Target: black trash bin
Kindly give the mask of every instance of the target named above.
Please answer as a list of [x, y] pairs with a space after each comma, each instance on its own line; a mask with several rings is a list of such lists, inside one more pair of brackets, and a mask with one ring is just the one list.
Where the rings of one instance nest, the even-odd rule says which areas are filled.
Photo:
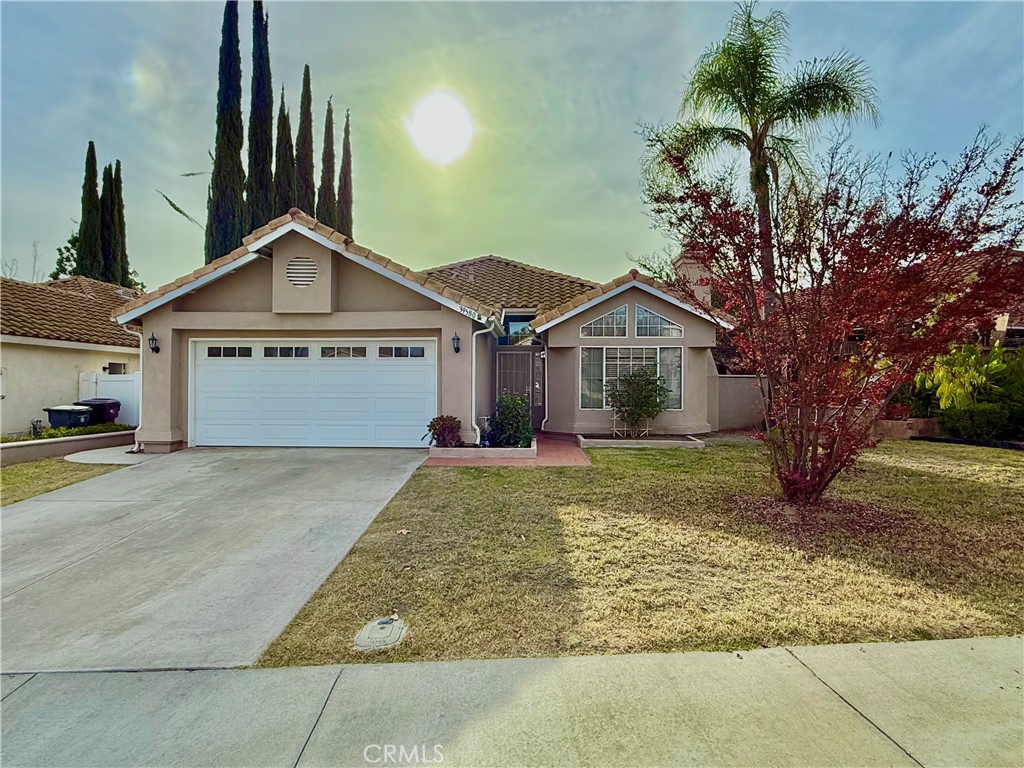
[[90, 424], [97, 424], [113, 422], [118, 418], [121, 403], [119, 400], [110, 398], [91, 398], [74, 402], [75, 406], [88, 406], [91, 410]]
[[73, 405], [60, 405], [42, 409], [47, 413], [49, 422], [51, 428], [70, 427], [79, 427], [89, 425], [93, 409], [87, 406]]

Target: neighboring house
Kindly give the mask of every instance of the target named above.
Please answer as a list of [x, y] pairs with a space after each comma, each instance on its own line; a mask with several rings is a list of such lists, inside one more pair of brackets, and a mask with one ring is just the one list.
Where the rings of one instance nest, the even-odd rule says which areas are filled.
[[426, 423], [437, 414], [450, 414], [463, 421], [462, 439], [475, 442], [481, 418], [493, 415], [497, 393], [508, 390], [529, 396], [536, 425], [554, 433], [609, 433], [613, 419], [604, 399], [605, 382], [639, 365], [656, 366], [671, 390], [669, 408], [652, 426], [661, 433], [699, 433], [717, 428], [717, 374], [710, 354], [719, 322], [635, 271], [605, 285], [491, 256], [417, 273], [354, 242], [295, 209], [246, 237], [237, 250], [118, 309], [116, 321], [140, 329], [155, 350], [144, 353], [142, 418], [137, 437], [148, 452], [166, 452], [189, 446], [425, 446]]
[[139, 337], [126, 331], [111, 319], [112, 312], [137, 293], [119, 286], [77, 276], [40, 284], [23, 282], [7, 278], [0, 279], [0, 375], [3, 387], [0, 403], [0, 430], [4, 435], [30, 432], [32, 420], [47, 421], [43, 407], [70, 403], [79, 398], [79, 373], [84, 372], [132, 373], [139, 369]]
[[991, 335], [991, 341], [997, 341], [1005, 347], [1024, 347], [1024, 302], [1019, 306], [1014, 308], [996, 318], [994, 326], [994, 331]]

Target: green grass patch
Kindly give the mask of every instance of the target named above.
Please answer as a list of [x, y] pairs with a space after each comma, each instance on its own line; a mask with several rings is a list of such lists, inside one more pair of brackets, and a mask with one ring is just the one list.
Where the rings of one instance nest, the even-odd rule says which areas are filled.
[[[760, 445], [716, 445], [700, 451], [598, 449], [590, 451], [592, 467], [514, 469], [425, 467], [418, 470], [259, 661], [259, 666], [735, 649], [777, 645], [906, 640], [1024, 632], [1024, 454], [1010, 451], [917, 442], [889, 442], [866, 454], [857, 469], [834, 485], [827, 504], [806, 510], [779, 502]], [[410, 622], [410, 633], [399, 647], [366, 655], [351, 650], [353, 636], [366, 621], [397, 611]]]
[[72, 463], [60, 458], [50, 458], [7, 466], [0, 469], [0, 506], [6, 506], [45, 493], [92, 478], [123, 467], [118, 465]]

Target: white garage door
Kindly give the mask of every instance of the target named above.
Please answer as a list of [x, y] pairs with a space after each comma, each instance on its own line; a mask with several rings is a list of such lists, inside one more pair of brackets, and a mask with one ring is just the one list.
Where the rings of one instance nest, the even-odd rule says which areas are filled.
[[201, 446], [258, 446], [425, 447], [426, 424], [437, 414], [435, 340], [296, 340], [268, 341], [251, 339], [194, 343], [193, 420], [190, 444]]

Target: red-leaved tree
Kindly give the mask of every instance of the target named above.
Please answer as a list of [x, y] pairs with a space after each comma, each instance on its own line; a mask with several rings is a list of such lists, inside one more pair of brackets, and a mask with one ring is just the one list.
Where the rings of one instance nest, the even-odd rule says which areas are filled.
[[[762, 398], [767, 428], [763, 434], [783, 496], [792, 503], [816, 502], [834, 478], [871, 444], [872, 424], [895, 391], [933, 358], [1003, 311], [1024, 292], [1024, 260], [1020, 251], [1024, 228], [1018, 184], [1024, 153], [1024, 138], [1007, 144], [980, 133], [955, 162], [940, 163], [933, 157], [906, 156], [898, 169], [879, 159], [863, 159], [839, 145], [824, 156], [814, 182], [777, 189], [773, 203], [774, 275], [761, 275], [757, 212], [750, 194], [731, 175], [703, 176], [686, 160], [655, 144], [656, 159], [645, 189], [646, 202], [657, 224], [679, 241], [684, 258], [699, 264], [719, 304], [736, 319], [735, 345], [750, 367], [763, 375]], [[766, 291], [774, 295], [770, 311], [765, 308]], [[676, 289], [691, 292], [691, 287], [678, 279]]]

